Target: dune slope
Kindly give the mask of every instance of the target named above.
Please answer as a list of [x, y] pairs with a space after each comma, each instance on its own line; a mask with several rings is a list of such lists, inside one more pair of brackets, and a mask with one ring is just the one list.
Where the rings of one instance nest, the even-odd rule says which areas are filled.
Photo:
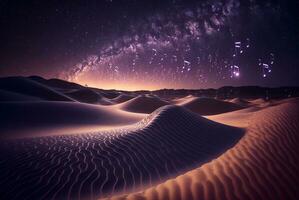
[[120, 94], [120, 95], [112, 99], [111, 100], [116, 103], [122, 103], [132, 99], [133, 97], [134, 99], [134, 96], [125, 94]]
[[243, 106], [247, 106], [251, 103], [250, 102], [244, 99], [240, 98], [233, 98], [235, 99], [231, 99], [229, 102], [239, 105]]
[[[38, 128], [74, 126], [87, 125], [110, 126], [126, 125], [135, 123], [142, 119], [142, 115], [109, 109], [104, 106], [93, 105], [75, 102], [65, 102], [43, 101], [36, 101], [34, 102], [4, 102], [0, 103], [0, 114], [1, 126], [0, 124], [1, 137], [6, 131], [13, 130], [19, 135], [22, 135], [22, 133], [33, 128]], [[44, 133], [40, 133], [41, 137]]]
[[141, 95], [139, 96], [134, 98], [123, 103], [118, 105], [118, 108], [129, 112], [144, 113], [150, 113], [161, 107], [169, 104], [168, 102], [164, 101], [157, 97], [146, 95]]
[[90, 89], [86, 88], [82, 88], [80, 89], [68, 92], [65, 92], [65, 96], [66, 95], [74, 99], [75, 99], [80, 102], [88, 103], [92, 103], [96, 104], [97, 103], [103, 105], [110, 105], [112, 104], [109, 100], [104, 97], [99, 93]]
[[48, 80], [38, 76], [29, 76], [31, 77], [27, 77], [32, 80], [40, 83], [49, 87], [59, 90], [64, 90], [79, 89], [83, 87], [83, 86], [80, 85], [75, 83], [62, 80], [53, 78], [54, 79], [48, 79]]
[[42, 99], [39, 98], [30, 96], [17, 93], [13, 92], [6, 91], [4, 90], [0, 90], [0, 102], [7, 102], [24, 101], [38, 101]]
[[38, 98], [45, 100], [54, 101], [73, 101], [73, 99], [63, 94], [58, 92], [53, 89], [38, 82], [36, 82], [28, 78], [20, 77], [8, 77], [6, 78], [0, 78], [0, 88], [1, 90], [5, 90], [11, 92], [22, 94], [22, 95], [26, 95]]
[[165, 200], [169, 199], [196, 200], [204, 199], [205, 200], [217, 199], [221, 200], [250, 199], [262, 199], [266, 200], [273, 199], [284, 199], [293, 200], [298, 199], [299, 192], [297, 187], [299, 183], [298, 170], [299, 156], [298, 158], [299, 130], [299, 102], [298, 99], [274, 107], [270, 107], [255, 113], [251, 118], [251, 122], [247, 129], [245, 136], [239, 142], [239, 143], [216, 159], [194, 170], [141, 192], [112, 198], [116, 199]]
[[105, 132], [88, 133], [79, 135], [69, 135], [53, 136], [0, 141], [0, 193], [3, 199], [93, 199], [114, 194], [138, 190], [146, 186], [153, 185], [187, 171], [210, 160], [235, 144], [243, 135], [243, 130], [216, 123], [194, 114], [183, 108], [175, 106], [166, 106], [159, 109], [135, 125], [127, 129]]
[[208, 98], [195, 97], [193, 98], [186, 98], [186, 100], [177, 104], [186, 108], [201, 115], [213, 115], [236, 110], [244, 108], [244, 107], [241, 106], [230, 102], [227, 102], [219, 100]]

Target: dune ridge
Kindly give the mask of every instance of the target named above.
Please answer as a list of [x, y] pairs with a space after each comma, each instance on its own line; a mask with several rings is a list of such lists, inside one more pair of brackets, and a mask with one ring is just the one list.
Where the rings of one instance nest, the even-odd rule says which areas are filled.
[[1, 196], [5, 199], [92, 199], [108, 196], [113, 194], [139, 190], [176, 176], [208, 161], [232, 146], [243, 136], [243, 130], [213, 122], [177, 106], [166, 106], [157, 110], [130, 128], [120, 130], [89, 133], [74, 135], [67, 135], [40, 137], [1, 141], [0, 148], [0, 190]]
[[221, 200], [248, 199], [262, 199], [266, 200], [273, 199], [288, 199], [293, 200], [298, 199], [299, 192], [297, 187], [299, 183], [298, 170], [298, 166], [299, 160], [297, 148], [299, 140], [299, 100], [297, 99], [276, 106], [267, 108], [258, 112], [254, 113], [250, 119], [250, 123], [244, 137], [233, 147], [216, 159], [184, 174], [174, 179], [170, 179], [163, 183], [140, 192], [110, 198], [116, 200], [131, 200], [135, 199], [144, 200], [166, 200], [168, 199], [195, 200], [206, 199], [204, 200], [217, 199]]

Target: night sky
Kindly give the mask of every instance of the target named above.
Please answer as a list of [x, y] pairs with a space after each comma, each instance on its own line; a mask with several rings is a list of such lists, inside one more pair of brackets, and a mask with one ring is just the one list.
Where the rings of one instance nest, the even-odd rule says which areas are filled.
[[241, 0], [100, 0], [53, 0], [49, 1], [41, 0], [0, 0], [0, 76], [11, 76], [20, 75], [24, 76], [39, 75], [48, 78], [59, 78], [100, 88], [108, 88], [132, 90], [143, 89], [176, 88], [195, 88], [220, 87], [226, 85], [237, 86], [241, 85], [282, 86], [299, 86], [299, 1], [279, 0], [275, 1]]

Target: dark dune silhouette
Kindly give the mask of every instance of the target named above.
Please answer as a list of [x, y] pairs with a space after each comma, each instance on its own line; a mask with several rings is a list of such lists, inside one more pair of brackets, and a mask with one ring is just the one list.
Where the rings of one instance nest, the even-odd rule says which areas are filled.
[[[157, 95], [161, 97], [164, 96], [171, 96], [175, 97], [191, 95], [195, 96], [222, 99], [231, 99], [235, 98], [252, 99], [262, 98], [264, 99], [268, 98], [269, 99], [278, 99], [294, 97], [299, 97], [299, 87], [282, 87], [274, 88], [254, 86], [241, 86], [239, 87], [226, 86], [216, 89], [195, 89], [191, 90], [185, 89], [164, 89], [150, 92]], [[148, 93], [146, 90], [142, 93]]]
[[24, 101], [36, 101], [41, 100], [40, 98], [26, 95], [13, 92], [2, 90], [0, 90], [0, 102], [7, 102]]
[[52, 88], [64, 90], [67, 89], [67, 90], [74, 89], [79, 89], [84, 87], [78, 84], [66, 81], [59, 79], [48, 79], [48, 80], [38, 76], [29, 76], [31, 77], [27, 77], [30, 79]]
[[55, 101], [73, 101], [73, 99], [53, 89], [42, 84], [24, 77], [8, 77], [6, 78], [0, 78], [0, 88], [1, 90], [5, 90], [7, 91], [21, 94], [40, 98], [44, 100]]
[[110, 105], [113, 103], [108, 100], [117, 97], [118, 96], [118, 92], [114, 91], [106, 91], [95, 88], [85, 87], [78, 84], [58, 79], [48, 79], [48, 80], [38, 76], [32, 76], [28, 78], [47, 86], [52, 88], [53, 89], [63, 93], [68, 96], [73, 98], [80, 102], [89, 103], [98, 103], [104, 105]]

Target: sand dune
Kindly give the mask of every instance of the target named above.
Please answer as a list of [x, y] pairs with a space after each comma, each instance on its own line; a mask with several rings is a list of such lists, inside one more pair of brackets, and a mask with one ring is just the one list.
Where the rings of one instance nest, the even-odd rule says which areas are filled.
[[4, 90], [0, 90], [0, 102], [7, 102], [24, 101], [38, 101], [42, 99], [39, 98], [21, 94], [13, 92], [6, 91]]
[[54, 88], [52, 89], [62, 90], [62, 91], [66, 90], [79, 89], [84, 87], [78, 84], [62, 80], [58, 79], [48, 79], [48, 80], [38, 76], [29, 76], [31, 77], [27, 77], [32, 80], [40, 83], [49, 87]]
[[230, 100], [229, 101], [229, 102], [242, 106], [247, 106], [251, 103], [250, 102], [244, 99], [240, 98], [235, 98]]
[[184, 108], [173, 106], [164, 106], [130, 128], [116, 131], [42, 137], [13, 140], [5, 140], [0, 142], [0, 154], [1, 158], [0, 167], [0, 188], [1, 196], [5, 199], [11, 199], [12, 195], [16, 199], [92, 199], [114, 194], [136, 190], [155, 184], [172, 177], [176, 176], [208, 161], [232, 146], [243, 136], [243, 129], [234, 128], [213, 122], [188, 111]]
[[116, 90], [109, 91], [111, 90], [107, 91], [102, 91], [104, 90], [99, 91], [99, 89], [95, 88], [91, 88], [97, 92], [100, 92], [102, 96], [108, 99], [113, 99], [117, 97], [118, 96], [119, 96], [120, 91], [114, 91]]
[[1, 124], [0, 129], [2, 137], [4, 133], [12, 130], [18, 134], [24, 134], [26, 128], [30, 131], [32, 129], [51, 127], [51, 128], [58, 127], [87, 125], [108, 126], [118, 126], [132, 124], [142, 119], [143, 115], [125, 112], [117, 110], [112, 110], [102, 106], [93, 105], [73, 102], [12, 102], [0, 103], [0, 114]]
[[257, 112], [250, 117], [250, 123], [244, 136], [235, 147], [230, 149], [215, 160], [188, 172], [174, 179], [170, 179], [163, 183], [156, 186], [140, 192], [112, 198], [113, 199], [140, 199], [144, 200], [149, 199], [155, 200], [166, 199], [198, 200], [203, 199], [207, 200], [212, 199], [228, 200], [241, 199], [288, 199], [293, 200], [298, 199], [298, 192], [299, 176], [297, 175], [299, 168], [298, 166], [299, 160], [297, 149], [299, 138], [299, 99], [284, 103], [280, 105], [267, 108]]
[[120, 94], [120, 95], [110, 100], [116, 103], [121, 103], [125, 102], [134, 98], [134, 96], [126, 94]]
[[213, 115], [232, 111], [244, 108], [244, 107], [233, 103], [209, 98], [195, 97], [190, 97], [176, 104], [184, 107], [192, 111], [201, 115]]
[[144, 113], [150, 113], [161, 107], [169, 104], [168, 102], [164, 101], [159, 98], [155, 96], [144, 95], [140, 95], [132, 99], [121, 104], [117, 105], [118, 108], [129, 112]]
[[216, 122], [222, 123], [230, 126], [241, 127], [245, 128], [246, 127], [249, 125], [251, 116], [256, 112], [262, 109], [263, 108], [255, 107], [250, 107], [248, 108], [247, 108], [230, 112], [214, 115], [208, 115], [203, 117], [207, 117], [206, 118]]
[[6, 78], [0, 78], [0, 89], [3, 90], [29, 96], [40, 98], [44, 100], [55, 101], [74, 101], [73, 99], [67, 96], [62, 93], [58, 92], [53, 89], [42, 84], [29, 79], [30, 78], [18, 77], [10, 77]]
[[196, 97], [192, 95], [187, 95], [187, 96], [180, 98], [175, 98], [171, 100], [172, 103], [177, 105], [181, 104], [185, 102], [189, 99], [192, 99]]
[[87, 88], [81, 88], [83, 89], [74, 90], [76, 91], [66, 92], [65, 94], [70, 97], [74, 99], [75, 99], [80, 102], [97, 104], [106, 105], [111, 105], [112, 103], [110, 100], [104, 97], [99, 93]]
[[240, 98], [223, 101], [214, 99], [196, 97], [191, 95], [181, 98], [185, 91], [180, 94], [159, 92], [167, 101], [144, 91], [135, 92], [142, 95], [133, 97], [122, 91], [95, 89], [56, 79], [47, 80], [40, 77], [12, 77], [0, 79], [0, 199], [96, 199], [108, 197], [115, 199], [150, 199], [154, 200], [177, 199], [195, 200], [200, 199], [233, 199], [298, 199], [299, 193], [296, 187], [299, 185], [297, 148], [299, 140], [299, 99], [285, 99], [284, 93], [275, 96], [279, 99], [258, 99], [246, 101]]
[[252, 100], [249, 101], [249, 102], [255, 105], [259, 105], [267, 103], [266, 102], [264, 99], [260, 98]]

